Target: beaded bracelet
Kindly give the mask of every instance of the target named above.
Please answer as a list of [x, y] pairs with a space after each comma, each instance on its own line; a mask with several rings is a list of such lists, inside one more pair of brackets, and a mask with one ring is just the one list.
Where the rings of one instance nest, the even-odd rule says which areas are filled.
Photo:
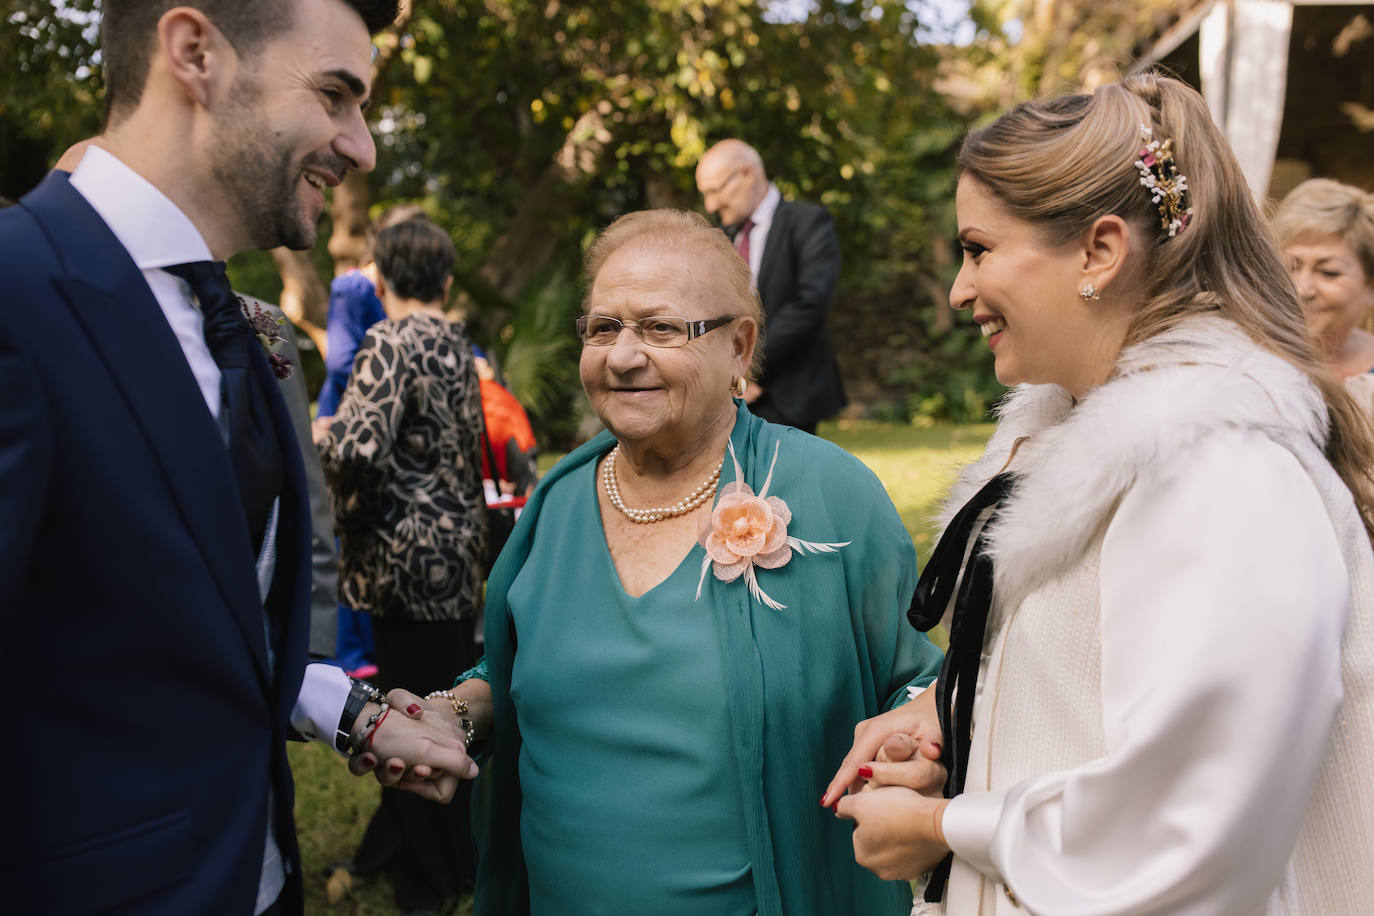
[[457, 697], [447, 690], [431, 691], [424, 699], [428, 700], [442, 698], [449, 701], [454, 715], [459, 718], [465, 733], [465, 748], [470, 747], [474, 737], [475, 726], [473, 720], [468, 717], [470, 709], [466, 699]]

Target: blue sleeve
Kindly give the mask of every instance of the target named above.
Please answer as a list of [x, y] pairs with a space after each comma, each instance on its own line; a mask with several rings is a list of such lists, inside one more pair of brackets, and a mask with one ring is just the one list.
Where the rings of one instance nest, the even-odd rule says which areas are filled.
[[326, 328], [326, 353], [325, 357], [326, 377], [318, 398], [317, 416], [331, 416], [335, 414], [350, 376], [355, 355], [368, 329], [385, 317], [385, 312], [370, 281], [359, 272], [349, 272], [335, 279], [331, 285], [329, 310]]

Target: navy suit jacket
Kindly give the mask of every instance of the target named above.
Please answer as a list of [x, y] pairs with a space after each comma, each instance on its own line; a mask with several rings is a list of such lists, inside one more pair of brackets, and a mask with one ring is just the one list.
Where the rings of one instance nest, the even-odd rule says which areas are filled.
[[828, 321], [840, 273], [840, 248], [832, 219], [825, 208], [813, 203], [780, 201], [769, 229], [756, 283], [765, 313], [761, 386], [786, 421], [804, 426], [832, 416], [847, 403], [830, 339]]
[[[250, 541], [225, 446], [176, 339], [138, 268], [104, 222], [62, 174], [53, 174], [16, 206], [0, 212], [0, 582], [0, 646], [11, 696], [0, 719], [9, 737], [3, 768], [7, 799], [0, 879], [5, 909], [17, 913], [252, 914], [270, 815], [287, 862], [287, 911], [300, 908], [299, 861], [292, 822], [293, 791], [284, 743], [307, 657], [310, 536], [305, 477], [286, 409], [262, 357], [286, 472], [277, 533], [278, 556], [265, 627]], [[269, 669], [268, 639], [277, 665]]]

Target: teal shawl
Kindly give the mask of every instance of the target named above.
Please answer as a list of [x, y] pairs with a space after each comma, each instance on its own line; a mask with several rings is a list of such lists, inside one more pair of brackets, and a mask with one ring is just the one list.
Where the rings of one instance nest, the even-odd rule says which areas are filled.
[[[757, 492], [767, 476], [776, 445], [781, 444], [769, 494], [782, 498], [793, 512], [788, 534], [812, 542], [851, 542], [837, 553], [795, 555], [782, 569], [758, 571], [760, 587], [787, 608], [773, 611], [752, 598], [743, 578], [724, 584], [708, 573], [699, 601], [719, 632], [742, 797], [738, 800], [743, 813], [760, 916], [851, 914], [906, 916], [912, 901], [906, 882], [883, 882], [854, 863], [850, 825], [818, 806], [819, 797], [850, 746], [855, 723], [904, 701], [908, 684], [927, 685], [939, 671], [941, 653], [906, 623], [905, 613], [915, 586], [916, 560], [912, 543], [881, 483], [860, 461], [827, 441], [753, 417], [741, 401], [731, 439], [747, 482]], [[476, 915], [527, 914], [529, 906], [520, 835], [521, 792], [517, 774], [522, 735], [509, 690], [518, 637], [505, 597], [526, 560], [546, 493], [577, 467], [599, 460], [616, 442], [604, 432], [565, 457], [538, 486], [493, 570], [487, 586], [485, 648], [494, 706], [494, 724], [474, 791], [473, 820], [479, 853]], [[721, 473], [721, 486], [735, 478], [728, 455]], [[547, 626], [559, 626], [560, 608], [547, 608]], [[698, 570], [705, 551], [698, 545], [690, 556]], [[568, 583], [569, 602], [577, 600], [577, 583]]]

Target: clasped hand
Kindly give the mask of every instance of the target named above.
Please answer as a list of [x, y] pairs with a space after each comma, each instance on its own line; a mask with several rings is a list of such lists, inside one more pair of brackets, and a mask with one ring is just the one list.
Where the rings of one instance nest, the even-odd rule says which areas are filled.
[[[476, 778], [479, 769], [467, 752], [465, 731], [446, 700], [428, 701], [397, 687], [386, 695], [391, 711], [375, 731], [368, 748], [349, 759], [349, 769], [355, 776], [373, 772], [379, 784], [407, 790], [428, 799], [446, 804], [452, 800], [460, 779]], [[376, 707], [371, 705], [360, 718], [363, 722]]]
[[948, 853], [940, 823], [947, 800], [940, 796], [947, 774], [940, 762], [942, 738], [935, 706], [935, 690], [930, 688], [909, 703], [856, 725], [854, 743], [823, 795], [820, 804], [833, 808], [837, 816], [855, 822], [853, 841], [856, 861], [885, 880], [913, 879], [933, 868]]

